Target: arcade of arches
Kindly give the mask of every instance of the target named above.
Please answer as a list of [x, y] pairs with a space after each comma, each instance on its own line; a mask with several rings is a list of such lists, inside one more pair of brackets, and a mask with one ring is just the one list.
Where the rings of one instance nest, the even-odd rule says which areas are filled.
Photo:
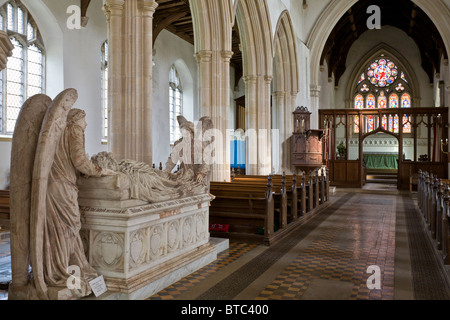
[[[418, 170], [432, 172], [442, 179], [448, 179], [448, 108], [450, 104], [450, 0], [347, 0], [79, 0], [0, 0], [0, 26], [14, 42], [15, 50], [0, 78], [0, 189], [8, 189], [13, 124], [21, 105], [29, 95], [42, 92], [53, 98], [65, 88], [77, 88], [79, 96], [76, 106], [85, 110], [87, 115], [86, 150], [91, 155], [104, 151], [112, 152], [119, 159], [134, 159], [158, 166], [165, 163], [181, 131], [176, 120], [180, 114], [192, 122], [209, 115], [218, 133], [215, 138], [223, 149], [216, 152], [211, 174], [212, 182], [229, 182], [238, 168], [246, 175], [263, 176], [299, 173], [292, 160], [294, 123], [293, 113], [298, 106], [306, 107], [310, 113], [310, 129], [323, 130], [323, 168], [327, 167], [336, 207], [318, 222], [312, 223], [317, 230], [335, 220], [335, 232], [357, 233], [366, 220], [374, 221], [369, 234], [384, 234], [383, 228], [395, 229], [396, 218], [406, 222], [405, 212], [416, 207]], [[292, 253], [293, 246], [281, 255], [270, 281], [258, 278], [235, 295], [242, 298], [288, 298], [280, 287], [274, 289], [277, 279], [286, 273], [290, 264], [303, 267], [306, 262]], [[240, 253], [228, 253], [243, 269], [250, 258], [244, 253], [260, 248], [234, 243], [230, 246]], [[81, 9], [81, 25], [70, 28], [72, 11], [67, 10], [72, 4]], [[353, 288], [347, 298], [396, 298], [384, 291], [380, 297], [367, 295]], [[357, 222], [352, 230], [340, 225], [335, 213]], [[401, 240], [386, 236], [387, 256]], [[382, 224], [377, 220], [375, 207], [382, 203], [386, 208]], [[293, 298], [306, 298], [311, 292], [302, 287]], [[200, 286], [192, 297], [186, 293], [180, 297], [189, 299], [201, 296]], [[411, 294], [397, 297], [418, 298], [411, 284]], [[369, 28], [369, 20], [381, 22], [377, 28]], [[256, 132], [254, 140], [249, 142], [249, 132]], [[300, 239], [295, 248], [304, 248]], [[408, 266], [409, 273], [414, 275], [414, 267]], [[367, 10], [374, 4], [379, 11]], [[321, 244], [325, 239], [311, 239]], [[347, 212], [342, 208], [359, 208]], [[219, 274], [224, 279], [230, 275]], [[308, 254], [315, 254], [315, 247]]]

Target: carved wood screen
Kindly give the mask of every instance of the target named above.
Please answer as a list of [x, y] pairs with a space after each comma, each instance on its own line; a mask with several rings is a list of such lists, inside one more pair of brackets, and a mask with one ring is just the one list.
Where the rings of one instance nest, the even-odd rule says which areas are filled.
[[[366, 150], [389, 150], [386, 154], [398, 154], [396, 165], [391, 171], [397, 172], [399, 190], [409, 188], [409, 175], [417, 173], [419, 169], [430, 171], [444, 178], [448, 177], [448, 165], [447, 148], [444, 144], [444, 152], [441, 151], [441, 139], [445, 142], [448, 137], [448, 108], [401, 108], [395, 109], [385, 108], [383, 109], [341, 109], [319, 110], [320, 119], [319, 123], [320, 129], [325, 129], [324, 148], [324, 161], [330, 170], [330, 179], [336, 186], [361, 187], [366, 183], [366, 169], [364, 160], [368, 153]], [[338, 145], [344, 145], [346, 153], [342, 156], [338, 156]]]

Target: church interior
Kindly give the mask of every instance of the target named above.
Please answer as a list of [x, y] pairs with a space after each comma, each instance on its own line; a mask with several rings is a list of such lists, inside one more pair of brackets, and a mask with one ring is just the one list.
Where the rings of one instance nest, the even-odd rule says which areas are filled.
[[[212, 120], [214, 131], [207, 194], [162, 202], [117, 198], [130, 191], [121, 185], [94, 179], [78, 182], [82, 237], [88, 262], [106, 279], [104, 300], [195, 300], [450, 300], [449, 170], [450, 42], [450, 0], [0, 0], [0, 29], [12, 45], [10, 54], [4, 47], [0, 85], [0, 300], [22, 299], [18, 291], [12, 294], [14, 282], [14, 247], [23, 232], [33, 237], [15, 216], [13, 195], [19, 191], [18, 173], [28, 152], [16, 153], [19, 133], [21, 110], [32, 96], [46, 95], [55, 101], [71, 87], [78, 93], [73, 106], [84, 111], [86, 119], [84, 149], [88, 157], [109, 153], [119, 160], [130, 159], [148, 165], [148, 172], [161, 178], [170, 157], [183, 138], [185, 125], [201, 123], [202, 116]], [[49, 290], [46, 298], [61, 300], [69, 293]], [[174, 162], [169, 174], [180, 172], [181, 162]], [[161, 224], [143, 215], [159, 213]], [[81, 299], [102, 300], [102, 295], [90, 294]], [[35, 165], [31, 184], [38, 179]]]

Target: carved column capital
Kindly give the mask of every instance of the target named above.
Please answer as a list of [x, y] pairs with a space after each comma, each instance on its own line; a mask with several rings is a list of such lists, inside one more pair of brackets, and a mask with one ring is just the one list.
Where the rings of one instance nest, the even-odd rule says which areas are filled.
[[319, 97], [321, 90], [321, 86], [317, 85], [311, 85], [310, 88], [310, 92], [312, 97]]
[[257, 76], [253, 75], [246, 75], [248, 76], [244, 76], [243, 79], [246, 84], [249, 83], [256, 83], [257, 79]]
[[120, 11], [124, 9], [124, 5], [125, 1], [123, 0], [106, 0], [104, 6], [106, 11], [110, 11], [111, 12], [119, 10]]
[[266, 75], [265, 77], [264, 75], [264, 81], [267, 83], [265, 84], [270, 84], [272, 82], [273, 78], [273, 76]]
[[159, 4], [154, 0], [139, 0], [138, 5], [138, 9], [144, 12], [144, 14], [152, 17], [155, 11]]
[[123, 0], [106, 0], [104, 6], [104, 11], [108, 21], [109, 21], [112, 16], [122, 16], [122, 13], [124, 9], [124, 5], [125, 1]]
[[210, 62], [212, 57], [212, 51], [208, 50], [201, 50], [194, 55], [198, 63], [205, 62]]
[[222, 59], [223, 57], [225, 61], [229, 62], [233, 55], [234, 54], [233, 51], [225, 50], [221, 51], [221, 53]]
[[286, 92], [284, 91], [275, 91], [271, 94], [276, 98], [284, 98], [286, 94]]

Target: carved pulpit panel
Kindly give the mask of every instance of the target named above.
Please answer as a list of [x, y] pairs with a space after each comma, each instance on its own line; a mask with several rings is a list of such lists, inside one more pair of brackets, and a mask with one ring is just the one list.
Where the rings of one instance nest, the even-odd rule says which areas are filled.
[[306, 107], [298, 107], [294, 113], [294, 130], [293, 137], [294, 139], [292, 161], [293, 165], [303, 170], [307, 170], [321, 167], [323, 163], [323, 157], [322, 138], [324, 133], [323, 130], [310, 130], [310, 116], [311, 114]]

